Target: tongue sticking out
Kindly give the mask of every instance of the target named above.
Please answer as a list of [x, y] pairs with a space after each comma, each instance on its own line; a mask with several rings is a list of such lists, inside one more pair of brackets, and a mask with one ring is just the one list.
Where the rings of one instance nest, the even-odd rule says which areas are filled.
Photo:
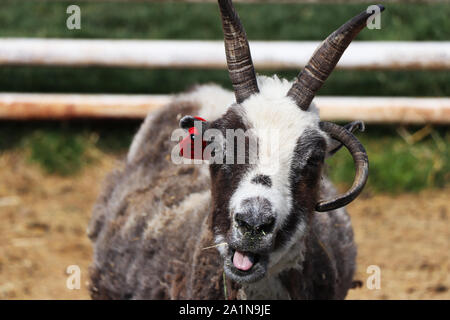
[[236, 268], [240, 270], [245, 271], [249, 270], [253, 265], [253, 257], [247, 255], [238, 251], [235, 251], [233, 258], [233, 263]]

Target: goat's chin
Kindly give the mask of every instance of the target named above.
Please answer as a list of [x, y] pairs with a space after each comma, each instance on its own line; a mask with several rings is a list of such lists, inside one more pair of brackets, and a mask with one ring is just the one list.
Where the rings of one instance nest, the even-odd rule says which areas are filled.
[[224, 269], [226, 277], [238, 283], [244, 284], [247, 283], [253, 283], [258, 281], [264, 278], [267, 272], [268, 264], [268, 255], [259, 255], [258, 258], [249, 270], [244, 271], [239, 269], [234, 266], [233, 261], [234, 250], [230, 249], [223, 255], [224, 261]]

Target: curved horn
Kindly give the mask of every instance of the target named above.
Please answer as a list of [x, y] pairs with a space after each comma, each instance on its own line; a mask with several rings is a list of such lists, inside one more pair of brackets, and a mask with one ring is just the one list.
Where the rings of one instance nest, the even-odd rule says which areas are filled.
[[361, 192], [368, 178], [368, 170], [369, 164], [367, 154], [363, 146], [351, 132], [340, 126], [329, 122], [320, 122], [320, 128], [330, 136], [330, 137], [339, 141], [348, 149], [352, 156], [355, 163], [356, 171], [355, 178], [352, 187], [345, 193], [330, 200], [319, 201], [316, 206], [316, 211], [322, 212], [336, 209], [346, 205], [355, 199]]
[[[363, 121], [358, 120], [347, 124], [343, 126], [346, 130], [352, 133], [356, 130], [358, 130], [362, 132], [365, 130], [365, 126]], [[328, 157], [333, 155], [338, 151], [340, 150], [343, 145], [341, 142], [333, 139], [330, 146], [331, 147], [329, 151], [328, 152]]]
[[226, 55], [229, 74], [234, 90], [237, 102], [241, 103], [251, 95], [255, 93], [259, 92], [255, 73], [252, 61], [250, 50], [245, 31], [234, 8], [231, 0], [218, 0], [221, 14], [224, 37]]
[[[299, 74], [293, 85], [288, 92], [287, 95], [295, 100], [296, 104], [303, 110], [307, 110], [316, 93], [321, 87], [327, 78], [331, 73], [335, 67], [345, 50], [356, 36], [364, 27], [368, 18], [374, 13], [372, 12], [368, 13], [364, 11], [347, 22], [325, 39], [322, 43], [316, 50], [311, 58], [303, 70]], [[380, 12], [384, 10], [384, 6], [378, 5]]]

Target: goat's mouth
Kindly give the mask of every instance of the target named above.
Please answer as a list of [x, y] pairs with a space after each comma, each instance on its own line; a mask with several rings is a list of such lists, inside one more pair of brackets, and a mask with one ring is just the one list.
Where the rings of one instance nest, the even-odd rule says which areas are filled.
[[241, 251], [237, 249], [229, 248], [227, 256], [224, 262], [224, 268], [226, 275], [233, 280], [240, 283], [250, 283], [255, 282], [261, 279], [265, 276], [267, 269], [268, 260], [268, 256], [264, 254], [259, 254], [246, 251]]

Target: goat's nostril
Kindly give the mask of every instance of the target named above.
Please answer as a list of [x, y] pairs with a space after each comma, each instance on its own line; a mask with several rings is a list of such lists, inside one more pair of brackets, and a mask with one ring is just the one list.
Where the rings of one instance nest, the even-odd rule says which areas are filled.
[[239, 227], [244, 229], [247, 230], [251, 230], [251, 226], [244, 220], [237, 215], [235, 219], [236, 222]]
[[265, 233], [269, 233], [273, 231], [275, 223], [275, 218], [271, 217], [268, 221], [260, 226], [260, 229]]
[[244, 215], [240, 214], [236, 214], [235, 219], [236, 223], [239, 228], [245, 232], [260, 233], [264, 234], [265, 235], [272, 232], [274, 228], [275, 222], [275, 218], [271, 217], [269, 219], [265, 219], [265, 221], [260, 221], [260, 222], [252, 220], [253, 219], [248, 220]]

